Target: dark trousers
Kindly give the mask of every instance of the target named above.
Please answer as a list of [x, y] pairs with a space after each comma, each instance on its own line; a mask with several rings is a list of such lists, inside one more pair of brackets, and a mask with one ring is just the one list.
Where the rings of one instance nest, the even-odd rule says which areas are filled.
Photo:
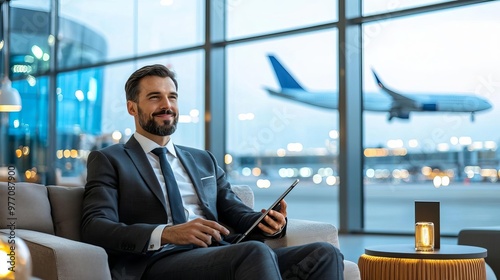
[[264, 243], [257, 241], [248, 241], [233, 245], [194, 249], [164, 256], [158, 259], [150, 265], [143, 278], [148, 280], [165, 279], [231, 279], [246, 280], [254, 279], [258, 280], [295, 279], [343, 279], [343, 256], [338, 249], [329, 243], [319, 242], [304, 245], [272, 249]]

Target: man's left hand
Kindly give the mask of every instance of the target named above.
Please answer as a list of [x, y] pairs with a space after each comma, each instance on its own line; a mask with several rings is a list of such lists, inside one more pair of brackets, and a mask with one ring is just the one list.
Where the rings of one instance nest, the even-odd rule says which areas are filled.
[[[285, 200], [281, 200], [280, 205], [281, 203], [281, 208], [279, 211], [271, 210], [261, 223], [260, 222], [258, 226], [264, 233], [272, 236], [278, 234], [283, 229], [286, 224], [286, 220], [287, 212], [286, 213], [287, 205]], [[262, 208], [261, 212], [265, 212], [267, 210]]]

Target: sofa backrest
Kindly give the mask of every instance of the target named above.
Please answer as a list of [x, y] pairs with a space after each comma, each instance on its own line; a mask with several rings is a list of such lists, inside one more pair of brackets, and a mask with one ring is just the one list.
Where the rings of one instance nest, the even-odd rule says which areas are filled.
[[27, 229], [46, 233], [50, 234], [54, 234], [54, 227], [51, 214], [51, 207], [47, 193], [47, 188], [43, 185], [20, 182], [0, 182], [0, 196], [2, 201], [0, 209], [0, 229], [10, 229], [14, 225], [16, 229]]
[[81, 241], [80, 227], [82, 212], [82, 204], [84, 191], [84, 187], [74, 187], [54, 186], [47, 186], [49, 200], [51, 204], [51, 214], [54, 226], [55, 235], [77, 241]]
[[[1, 222], [0, 227], [2, 229], [8, 228], [8, 222], [15, 222], [16, 229], [24, 229], [37, 231], [51, 234], [77, 241], [81, 241], [80, 226], [82, 214], [82, 204], [84, 192], [84, 187], [47, 186], [31, 183], [19, 182], [9, 186], [8, 182], [0, 182], [0, 196], [4, 202], [10, 199], [13, 209], [12, 215], [8, 212], [8, 207], [0, 207], [0, 218]], [[232, 189], [243, 202], [253, 209], [254, 203], [254, 199], [253, 192], [250, 187], [241, 185], [233, 185]]]

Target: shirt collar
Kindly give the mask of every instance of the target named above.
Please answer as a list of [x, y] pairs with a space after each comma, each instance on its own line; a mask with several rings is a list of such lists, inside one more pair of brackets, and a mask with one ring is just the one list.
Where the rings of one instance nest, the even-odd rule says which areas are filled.
[[[150, 152], [154, 149], [161, 146], [157, 144], [157, 143], [146, 137], [142, 135], [136, 131], [134, 134], [135, 139], [137, 140], [144, 151], [145, 153], [149, 153]], [[176, 153], [172, 139], [170, 139], [170, 141], [165, 146], [170, 154], [171, 154], [175, 157], [177, 157]]]

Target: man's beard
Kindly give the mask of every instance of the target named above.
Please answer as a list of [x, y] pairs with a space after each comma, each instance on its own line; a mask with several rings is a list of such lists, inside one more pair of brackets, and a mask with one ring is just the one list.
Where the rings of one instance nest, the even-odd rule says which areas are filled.
[[139, 125], [146, 131], [154, 135], [162, 136], [166, 136], [171, 135], [175, 132], [177, 126], [178, 120], [178, 115], [175, 116], [172, 122], [168, 121], [163, 121], [163, 124], [157, 124], [155, 120], [154, 121], [154, 116], [159, 114], [174, 113], [170, 110], [161, 110], [163, 111], [153, 113], [151, 117], [143, 113], [143, 112], [138, 105]]

